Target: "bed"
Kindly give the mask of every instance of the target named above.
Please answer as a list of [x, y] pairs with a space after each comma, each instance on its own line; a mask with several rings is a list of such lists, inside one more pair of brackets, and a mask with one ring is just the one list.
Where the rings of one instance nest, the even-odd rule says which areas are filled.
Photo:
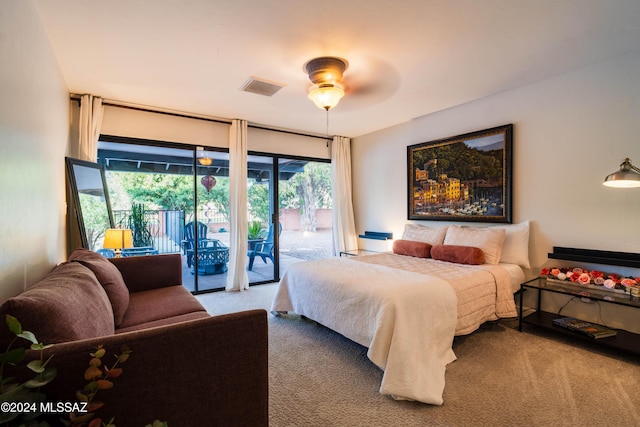
[[[276, 315], [288, 312], [307, 317], [368, 348], [367, 357], [384, 371], [379, 393], [401, 400], [412, 400], [438, 405], [443, 403], [446, 365], [457, 359], [452, 348], [454, 336], [470, 334], [487, 321], [517, 316], [513, 294], [525, 277], [523, 268], [528, 266], [522, 255], [523, 225], [496, 226], [483, 229], [452, 226], [435, 229], [407, 223], [401, 242], [413, 245], [424, 244], [429, 247], [428, 257], [404, 253], [394, 241], [394, 252], [352, 257], [300, 262], [290, 266], [281, 279], [270, 311]], [[467, 253], [481, 254], [482, 262], [462, 263], [459, 258], [431, 257], [438, 250], [458, 248]], [[526, 223], [526, 239], [528, 248], [528, 223]]]

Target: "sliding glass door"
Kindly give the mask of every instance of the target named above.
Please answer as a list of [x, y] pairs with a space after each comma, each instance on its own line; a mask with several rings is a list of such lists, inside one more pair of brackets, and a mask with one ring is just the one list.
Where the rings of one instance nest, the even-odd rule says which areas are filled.
[[183, 266], [183, 285], [195, 293], [225, 288], [229, 255], [229, 190], [228, 181], [229, 159], [228, 153], [190, 146], [142, 141], [126, 138], [102, 136], [98, 148], [98, 163], [105, 166], [107, 182], [116, 226], [133, 229], [134, 247], [130, 253], [147, 255], [173, 253], [181, 253]]
[[[331, 175], [330, 163], [306, 158], [297, 158], [263, 154], [253, 154], [248, 157], [248, 182], [249, 234], [248, 270], [250, 283], [254, 284], [279, 280], [291, 264], [305, 260], [328, 258], [332, 255]], [[278, 180], [273, 180], [272, 176], [277, 176]]]
[[[134, 247], [130, 254], [151, 254], [180, 253], [183, 258], [183, 285], [195, 293], [225, 289], [230, 255], [234, 248], [230, 247], [229, 154], [225, 151], [208, 148], [104, 136], [99, 141], [98, 162], [104, 166], [116, 226], [134, 229]], [[290, 264], [304, 260], [326, 258], [332, 255], [331, 193], [330, 162], [264, 153], [249, 153], [247, 160], [248, 223], [241, 225], [248, 228], [247, 251], [245, 261], [250, 284], [268, 283], [279, 280]]]
[[274, 181], [274, 157], [266, 155], [247, 155], [247, 168], [248, 235], [247, 270], [250, 284], [254, 284], [266, 282], [273, 282], [279, 278], [278, 243], [281, 229], [278, 220], [276, 197], [277, 182]]

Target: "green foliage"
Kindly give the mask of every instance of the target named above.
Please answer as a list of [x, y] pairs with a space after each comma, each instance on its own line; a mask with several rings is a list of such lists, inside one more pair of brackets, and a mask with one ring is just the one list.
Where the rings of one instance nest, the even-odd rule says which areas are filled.
[[[187, 212], [192, 212], [194, 208], [194, 181], [192, 176], [155, 173], [110, 172], [109, 180], [118, 181], [120, 185], [132, 199], [133, 203], [143, 203], [153, 209], [177, 210]], [[208, 193], [200, 183], [201, 177], [197, 177], [196, 189], [199, 205], [212, 204], [224, 217], [228, 223], [230, 211], [229, 192], [229, 181], [227, 177], [216, 177], [217, 183]]]
[[112, 172], [110, 178], [115, 181], [119, 180], [122, 187], [131, 198], [133, 203], [145, 203], [149, 205], [153, 208], [159, 208], [173, 210], [188, 210], [193, 208], [193, 177], [185, 175], [175, 175], [155, 173]]
[[[40, 388], [49, 383], [56, 377], [57, 371], [54, 367], [47, 366], [53, 357], [52, 355], [44, 361], [44, 350], [53, 347], [39, 342], [33, 333], [22, 329], [20, 322], [14, 316], [6, 315], [5, 321], [9, 330], [15, 337], [4, 352], [0, 354], [0, 403], [7, 402], [18, 402], [22, 404], [33, 405], [28, 407], [40, 410], [38, 403], [46, 401], [46, 396], [40, 392]], [[114, 355], [116, 359], [112, 366], [103, 365], [102, 358], [106, 355], [106, 351], [102, 346], [98, 346], [95, 352], [90, 353], [91, 358], [83, 376], [88, 382], [84, 389], [76, 393], [76, 398], [81, 402], [87, 402], [88, 412], [80, 414], [74, 413], [69, 414], [70, 421], [64, 421], [65, 425], [95, 427], [116, 427], [113, 418], [104, 424], [101, 418], [95, 417], [95, 411], [104, 406], [104, 402], [95, 400], [97, 393], [101, 391], [113, 388], [114, 384], [112, 380], [120, 376], [123, 371], [118, 365], [125, 363], [132, 351], [124, 344], [119, 355]], [[14, 413], [4, 411], [0, 412], [0, 425], [27, 427], [50, 427], [46, 419], [51, 416], [37, 411], [32, 410]], [[27, 348], [21, 347], [13, 347], [18, 339], [25, 340], [30, 343], [30, 349], [39, 352], [39, 359], [32, 360], [24, 366], [36, 375], [23, 382], [18, 382], [13, 378], [4, 376], [6, 365], [18, 366], [25, 360]], [[168, 423], [155, 420], [153, 423], [144, 427], [168, 427]]]
[[250, 240], [254, 240], [262, 238], [265, 231], [262, 225], [262, 222], [258, 221], [253, 221], [248, 223], [248, 239]]
[[127, 219], [128, 224], [128, 228], [132, 230], [134, 247], [142, 247], [153, 246], [153, 237], [149, 228], [149, 222], [146, 216], [145, 208], [143, 204], [134, 204], [132, 206], [131, 213]]
[[[51, 345], [40, 344], [32, 332], [23, 330], [19, 321], [14, 316], [6, 315], [5, 321], [8, 328], [15, 337], [4, 352], [0, 354], [0, 402], [18, 402], [33, 405], [33, 409], [39, 409], [37, 404], [44, 401], [45, 397], [39, 389], [53, 380], [57, 372], [55, 368], [47, 366], [52, 357], [44, 360], [43, 351], [51, 347]], [[40, 352], [40, 358], [27, 363], [25, 367], [35, 375], [26, 381], [20, 383], [11, 377], [5, 378], [4, 374], [6, 365], [20, 365], [26, 357], [26, 348], [22, 347], [12, 348], [19, 338], [31, 343], [29, 349]], [[0, 424], [32, 426], [47, 426], [46, 422], [41, 423], [37, 420], [42, 414], [36, 411], [14, 413], [2, 411], [0, 415]]]
[[297, 173], [287, 182], [280, 183], [280, 194], [281, 206], [291, 208], [299, 208], [301, 213], [301, 220], [304, 231], [316, 231], [316, 224], [317, 222], [315, 212], [317, 208], [331, 208], [331, 165], [326, 163], [310, 162], [305, 167], [303, 173]]
[[[459, 179], [462, 181], [470, 181], [478, 179], [483, 179], [497, 181], [502, 180], [503, 162], [503, 150], [495, 150], [485, 151], [472, 148], [462, 142], [458, 143], [418, 150], [413, 151], [413, 164], [415, 168], [423, 169], [430, 160], [437, 159], [436, 173], [445, 173], [450, 177]], [[434, 172], [430, 172], [430, 178], [435, 178]]]
[[79, 193], [79, 197], [82, 211], [82, 216], [88, 242], [89, 248], [94, 250], [102, 247], [102, 242], [104, 237], [104, 233], [107, 228], [110, 228], [108, 212], [103, 199], [102, 201], [99, 197], [83, 193]]
[[248, 199], [248, 209], [251, 217], [256, 219], [263, 223], [270, 223], [270, 213], [269, 186], [264, 184], [253, 182], [255, 183], [249, 183], [247, 191]]

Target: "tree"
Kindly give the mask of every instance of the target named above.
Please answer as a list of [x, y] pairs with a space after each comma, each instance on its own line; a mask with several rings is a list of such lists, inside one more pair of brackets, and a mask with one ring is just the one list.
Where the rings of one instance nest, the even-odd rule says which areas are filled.
[[108, 214], [105, 208], [105, 203], [99, 197], [82, 193], [79, 193], [80, 203], [82, 210], [82, 214], [87, 240], [88, 245], [90, 249], [95, 250], [102, 247], [105, 230], [110, 227]]
[[301, 215], [301, 223], [304, 231], [316, 231], [317, 224], [316, 209], [321, 208], [331, 208], [331, 167], [328, 163], [311, 162], [306, 164], [303, 172], [295, 174], [287, 183], [281, 183], [281, 203], [286, 204], [291, 208], [299, 208]]
[[249, 183], [248, 190], [248, 202], [249, 212], [251, 216], [259, 221], [263, 224], [270, 224], [270, 209], [269, 190], [269, 186], [257, 182]]
[[[112, 172], [112, 180], [118, 180], [132, 200], [132, 203], [144, 203], [149, 209], [157, 209], [176, 210], [186, 212], [193, 212], [194, 206], [194, 184], [193, 177], [189, 175], [183, 175], [151, 173]], [[208, 193], [200, 181], [203, 176], [197, 176], [197, 193], [199, 205], [211, 204], [224, 216], [225, 220], [229, 221], [229, 192], [228, 177], [216, 177], [216, 184]]]

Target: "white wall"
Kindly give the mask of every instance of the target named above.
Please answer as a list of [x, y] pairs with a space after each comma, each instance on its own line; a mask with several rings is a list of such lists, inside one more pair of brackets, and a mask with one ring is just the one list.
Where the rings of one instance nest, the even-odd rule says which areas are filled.
[[[357, 231], [393, 231], [396, 238], [400, 237], [407, 218], [407, 146], [419, 143], [510, 123], [514, 123], [513, 208], [514, 223], [531, 220], [530, 258], [533, 267], [529, 274], [537, 274], [541, 266], [559, 263], [548, 261], [547, 254], [555, 246], [633, 252], [640, 252], [640, 189], [611, 189], [601, 185], [605, 176], [617, 169], [623, 158], [628, 157], [640, 167], [640, 53], [617, 58], [534, 84], [419, 118], [410, 122], [354, 139], [352, 143], [354, 202]], [[638, 270], [598, 265], [601, 270], [639, 275]], [[361, 246], [380, 250], [380, 243], [360, 239]], [[598, 316], [597, 305], [573, 308]], [[447, 224], [434, 221], [418, 221], [426, 225], [438, 226]], [[640, 332], [640, 325], [628, 328]]]
[[0, 68], [0, 162], [0, 301], [16, 294], [38, 279], [65, 257], [65, 168], [64, 159], [68, 143], [69, 113], [68, 92], [35, 8], [30, 1], [3, 1], [0, 10], [0, 57], [2, 61]]
[[509, 123], [514, 123], [513, 222], [530, 219], [533, 223], [531, 242], [531, 263], [537, 267], [543, 265], [553, 245], [640, 253], [640, 189], [610, 189], [601, 185], [605, 176], [617, 169], [622, 159], [628, 156], [640, 166], [640, 53], [618, 58], [515, 90], [418, 118], [411, 122], [354, 139], [352, 144], [354, 199], [358, 232], [369, 230], [389, 230], [399, 237], [407, 218], [407, 195], [406, 146]]

